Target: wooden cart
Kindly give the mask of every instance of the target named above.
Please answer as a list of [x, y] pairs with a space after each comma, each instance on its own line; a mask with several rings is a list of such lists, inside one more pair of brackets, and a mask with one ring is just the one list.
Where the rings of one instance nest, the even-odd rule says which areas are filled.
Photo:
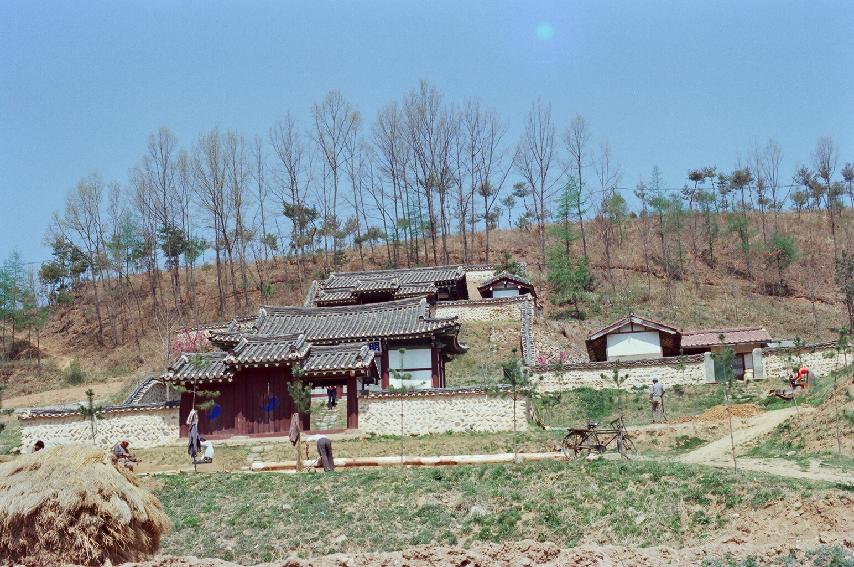
[[586, 428], [572, 428], [568, 429], [562, 443], [563, 452], [567, 457], [574, 458], [585, 457], [594, 452], [600, 454], [606, 452], [610, 446], [614, 445], [616, 450], [625, 459], [629, 459], [627, 452], [634, 450], [633, 442], [626, 430], [622, 416], [610, 422], [610, 428], [599, 428], [599, 423], [589, 422]]

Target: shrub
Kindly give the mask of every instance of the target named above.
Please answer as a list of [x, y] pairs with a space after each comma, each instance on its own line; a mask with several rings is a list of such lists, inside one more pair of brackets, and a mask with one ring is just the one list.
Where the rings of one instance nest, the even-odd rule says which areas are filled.
[[86, 379], [87, 375], [80, 365], [80, 364], [75, 358], [64, 371], [64, 379], [68, 384], [72, 384], [74, 385], [83, 383]]

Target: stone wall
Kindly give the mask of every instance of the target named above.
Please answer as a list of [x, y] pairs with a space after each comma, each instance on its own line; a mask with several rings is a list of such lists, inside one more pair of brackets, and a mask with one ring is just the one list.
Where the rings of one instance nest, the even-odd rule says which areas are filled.
[[678, 384], [702, 384], [714, 381], [713, 367], [710, 377], [708, 371], [707, 355], [691, 355], [683, 357], [681, 368], [678, 358], [670, 358], [619, 362], [618, 366], [613, 362], [594, 362], [566, 364], [556, 368], [537, 366], [532, 367], [533, 377], [539, 384], [540, 391], [550, 391], [569, 390], [581, 387], [587, 387], [597, 389], [616, 388], [613, 378], [614, 367], [619, 368], [619, 373], [623, 380], [621, 387], [625, 389], [650, 386], [653, 378], [659, 378], [666, 387]]
[[[98, 446], [110, 447], [120, 440], [127, 439], [133, 449], [166, 445], [179, 440], [179, 419], [177, 407], [161, 407], [107, 411], [101, 420], [95, 420], [95, 435]], [[92, 442], [90, 421], [83, 418], [79, 413], [65, 412], [52, 415], [31, 415], [23, 414], [19, 418], [20, 422], [23, 448], [27, 451], [39, 439], [49, 444], [60, 444], [77, 443], [88, 444]]]
[[520, 297], [439, 302], [433, 307], [433, 316], [438, 317], [446, 317], [457, 316], [460, 321], [522, 321], [522, 310], [527, 303], [532, 303], [530, 296], [525, 295]]
[[[757, 373], [756, 379], [766, 379], [774, 381], [780, 381], [787, 380], [793, 366], [807, 366], [819, 378], [844, 364], [844, 356], [838, 356], [833, 347], [833, 343], [823, 343], [799, 347], [755, 349], [754, 354], [754, 361], [760, 353], [762, 374]], [[853, 357], [848, 356], [850, 363]]]
[[[507, 397], [487, 395], [484, 390], [423, 390], [401, 394], [381, 393], [364, 396], [359, 399], [359, 431], [383, 435], [399, 435], [401, 431], [401, 402], [403, 406], [403, 421], [405, 434], [417, 434], [475, 431], [484, 432], [513, 431], [513, 401]], [[527, 402], [517, 401], [517, 430], [527, 429]]]

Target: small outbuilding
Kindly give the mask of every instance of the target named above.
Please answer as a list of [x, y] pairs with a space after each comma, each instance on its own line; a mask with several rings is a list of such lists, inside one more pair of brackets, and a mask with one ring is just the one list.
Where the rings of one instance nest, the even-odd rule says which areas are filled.
[[713, 329], [694, 331], [683, 331], [681, 338], [681, 348], [685, 354], [698, 354], [708, 352], [719, 352], [728, 347], [732, 348], [735, 353], [733, 369], [737, 379], [743, 379], [747, 373], [753, 372], [753, 350], [757, 348], [764, 348], [772, 342], [772, 338], [764, 327], [745, 327], [741, 328]]
[[536, 300], [536, 293], [532, 282], [525, 277], [510, 273], [506, 271], [503, 271], [482, 282], [477, 288], [482, 298], [502, 298], [517, 297], [522, 295], [529, 294]]
[[640, 360], [675, 356], [679, 354], [680, 344], [680, 334], [678, 329], [664, 323], [629, 313], [629, 315], [589, 334], [586, 340], [586, 347], [591, 361]]

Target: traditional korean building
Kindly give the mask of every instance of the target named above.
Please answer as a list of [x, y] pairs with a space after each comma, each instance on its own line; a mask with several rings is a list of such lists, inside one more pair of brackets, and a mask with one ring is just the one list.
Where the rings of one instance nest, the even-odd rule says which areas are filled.
[[635, 360], [675, 356], [679, 354], [680, 344], [680, 334], [677, 328], [655, 320], [630, 314], [610, 324], [589, 334], [586, 340], [586, 347], [591, 361]]
[[412, 297], [425, 298], [431, 301], [446, 300], [468, 299], [466, 284], [466, 273], [463, 266], [439, 266], [435, 267], [403, 268], [401, 269], [332, 273], [325, 279], [317, 282], [310, 292], [309, 305], [322, 306], [368, 304]]
[[644, 317], [631, 314], [589, 334], [586, 341], [587, 350], [591, 361], [631, 360], [672, 357], [682, 354], [687, 355], [721, 351], [725, 348], [731, 348], [735, 353], [733, 369], [737, 378], [742, 379], [753, 367], [753, 349], [766, 347], [773, 341], [765, 327], [749, 327], [684, 331], [670, 325]]
[[681, 348], [685, 354], [695, 354], [707, 352], [719, 352], [728, 347], [733, 349], [735, 354], [733, 369], [737, 379], [742, 379], [746, 373], [752, 372], [754, 367], [753, 354], [754, 349], [767, 347], [773, 340], [768, 331], [763, 327], [743, 327], [741, 328], [709, 329], [697, 331], [683, 331], [681, 337]]
[[[209, 435], [235, 435], [283, 434], [287, 431], [294, 408], [286, 386], [294, 379], [293, 367], [297, 364], [304, 372], [303, 381], [314, 387], [341, 386], [346, 388], [347, 428], [358, 427], [358, 392], [367, 388], [377, 389], [398, 386], [417, 388], [443, 387], [445, 363], [453, 355], [465, 352], [465, 346], [458, 342], [459, 324], [456, 317], [432, 318], [426, 299], [413, 298], [375, 304], [328, 307], [261, 307], [254, 323], [235, 321], [228, 325], [220, 325], [208, 338], [220, 351], [197, 354], [183, 353], [163, 376], [165, 381], [182, 385], [180, 416], [182, 424], [194, 404], [194, 391], [218, 391], [213, 408], [200, 416], [200, 431]], [[308, 417], [303, 415], [304, 428], [310, 429]]]
[[503, 271], [495, 275], [480, 283], [477, 288], [482, 298], [498, 298], [517, 297], [522, 295], [529, 294], [536, 300], [536, 293], [532, 282], [524, 277]]

